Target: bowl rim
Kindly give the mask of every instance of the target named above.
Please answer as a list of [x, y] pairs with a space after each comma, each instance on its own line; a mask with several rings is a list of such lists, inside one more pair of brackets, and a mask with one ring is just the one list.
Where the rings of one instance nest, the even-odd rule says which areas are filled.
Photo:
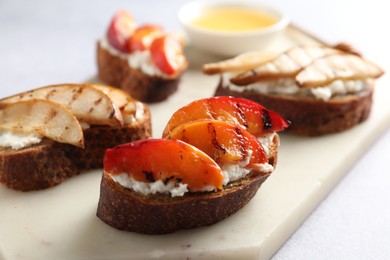
[[[253, 1], [254, 0], [212, 0], [194, 0], [188, 2], [181, 7], [178, 12], [177, 15], [179, 21], [183, 27], [196, 32], [208, 35], [221, 36], [235, 37], [254, 36], [266, 35], [272, 33], [277, 32], [283, 29], [289, 25], [290, 21], [290, 17], [279, 9], [266, 3]], [[272, 15], [274, 17], [279, 18], [275, 24], [268, 26], [264, 28], [249, 30], [241, 31], [225, 31], [203, 28], [195, 25], [191, 23], [192, 20], [189, 15], [185, 15], [195, 7], [200, 10], [215, 7], [221, 6], [226, 5], [241, 7], [257, 7], [268, 14]]]

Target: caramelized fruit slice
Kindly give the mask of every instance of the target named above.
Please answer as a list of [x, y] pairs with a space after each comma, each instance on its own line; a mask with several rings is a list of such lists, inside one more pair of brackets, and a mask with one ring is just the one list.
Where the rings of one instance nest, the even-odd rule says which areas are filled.
[[365, 59], [356, 55], [350, 54], [333, 54], [314, 61], [313, 63], [306, 67], [295, 77], [298, 84], [303, 87], [314, 87], [326, 85], [336, 80], [358, 80], [370, 78], [379, 78], [384, 72], [380, 67]]
[[223, 176], [220, 167], [208, 156], [203, 152], [196, 148], [188, 144], [178, 140], [160, 139], [147, 139], [117, 146], [106, 151], [104, 159], [104, 170], [111, 174], [117, 174], [126, 173], [137, 181], [150, 182], [161, 180], [165, 183], [172, 182], [179, 182], [184, 184], [188, 184], [189, 191], [200, 191], [206, 188], [214, 187], [214, 189], [222, 189]]
[[70, 109], [78, 119], [92, 125], [104, 125], [117, 126], [122, 124], [122, 117], [120, 111], [113, 104], [113, 103], [109, 97], [101, 91], [88, 85], [78, 84], [65, 84], [63, 85], [54, 85], [36, 89], [22, 93], [0, 100], [0, 104], [16, 102], [16, 101], [36, 99], [44, 99], [58, 103]]
[[246, 85], [257, 82], [262, 80], [266, 80], [284, 77], [293, 77], [301, 70], [315, 60], [322, 57], [335, 53], [339, 53], [340, 51], [333, 48], [326, 47], [322, 46], [294, 46], [285, 52], [281, 54], [272, 60], [261, 65], [251, 70], [242, 73], [231, 79], [231, 82], [237, 85]]
[[209, 120], [199, 120], [186, 123], [179, 126], [172, 131], [168, 137], [168, 138], [181, 140], [194, 146], [203, 151], [216, 161], [221, 166], [227, 163], [234, 164], [239, 164], [243, 167], [248, 168], [252, 168], [259, 164], [263, 164], [268, 162], [263, 148], [260, 142], [252, 134], [238, 126], [221, 121]]
[[153, 62], [161, 71], [169, 76], [173, 76], [177, 74], [182, 68], [186, 66], [186, 60], [183, 54], [182, 46], [180, 42], [174, 37], [170, 35], [164, 35], [154, 39], [150, 47], [151, 57]]
[[202, 65], [202, 71], [206, 74], [212, 75], [227, 72], [236, 72], [236, 73], [252, 69], [265, 63], [271, 60], [276, 57], [276, 53], [264, 52], [252, 51], [250, 52], [246, 52], [237, 56], [233, 58], [214, 63], [210, 63]]
[[136, 24], [133, 18], [127, 11], [123, 10], [119, 10], [114, 16], [111, 21], [108, 30], [106, 34], [109, 44], [116, 49], [122, 52], [127, 53], [129, 52], [128, 45], [127, 43], [132, 34], [136, 27]]
[[40, 136], [44, 136], [58, 142], [71, 144], [83, 148], [84, 146], [84, 141], [83, 132], [79, 122], [73, 114], [65, 107], [56, 103], [45, 100], [29, 100], [25, 101], [19, 101], [14, 103], [1, 105], [0, 116], [0, 129], [8, 130], [18, 133], [34, 134]]
[[174, 129], [180, 125], [187, 122], [202, 119], [210, 119], [229, 122], [240, 125], [252, 134], [258, 137], [271, 132], [280, 131], [287, 127], [290, 124], [278, 114], [265, 108], [257, 103], [246, 99], [224, 96], [219, 97], [214, 97], [197, 100], [183, 107], [174, 113], [163, 131], [163, 137], [168, 136]]
[[126, 92], [118, 88], [105, 85], [97, 84], [91, 84], [89, 85], [101, 91], [108, 96], [116, 107], [121, 111], [123, 119], [124, 124], [130, 124], [136, 120], [136, 112], [143, 113], [143, 111], [138, 111], [137, 107], [139, 107], [139, 102], [134, 99]]
[[159, 36], [163, 33], [163, 29], [159, 26], [151, 24], [146, 24], [137, 28], [134, 32], [130, 38], [128, 42], [128, 48], [130, 52], [139, 51], [143, 51], [149, 48], [153, 40]]

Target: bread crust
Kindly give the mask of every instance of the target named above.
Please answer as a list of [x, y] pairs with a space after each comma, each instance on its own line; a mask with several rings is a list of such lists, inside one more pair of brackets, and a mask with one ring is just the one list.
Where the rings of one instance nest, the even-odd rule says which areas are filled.
[[[225, 186], [223, 190], [215, 192], [190, 192], [181, 197], [172, 197], [166, 194], [143, 195], [132, 190], [128, 189], [113, 181], [109, 173], [103, 172], [101, 184], [100, 197], [97, 212], [97, 216], [105, 223], [117, 229], [146, 234], [162, 234], [171, 233], [181, 229], [189, 229], [198, 227], [211, 225], [226, 218], [236, 212], [247, 204], [253, 197], [261, 186], [264, 181], [269, 177], [270, 173], [264, 174], [252, 172], [244, 178], [233, 182]], [[268, 159], [270, 164], [276, 167], [277, 157], [277, 148], [279, 144], [279, 136], [275, 134]]]
[[180, 74], [174, 78], [166, 78], [168, 79], [153, 76], [149, 76], [141, 72], [140, 70], [131, 68], [128, 63], [127, 59], [122, 57], [113, 55], [107, 50], [101, 46], [100, 41], [97, 44], [97, 61], [99, 77], [108, 84], [122, 89], [129, 93], [134, 98], [140, 101], [150, 103], [164, 100], [178, 89], [178, 85], [180, 81]]
[[4, 148], [0, 149], [0, 182], [13, 189], [23, 191], [41, 190], [58, 185], [70, 177], [77, 175], [86, 170], [101, 168], [103, 165], [103, 158], [105, 150], [119, 144], [147, 138], [151, 137], [151, 118], [149, 108], [145, 107], [145, 115], [143, 119], [133, 125], [118, 128], [102, 126], [94, 126], [84, 131], [85, 149], [80, 148], [72, 145], [60, 143], [54, 141], [46, 138], [39, 143], [30, 147], [17, 150], [13, 150], [9, 148]]
[[337, 96], [332, 98], [328, 101], [323, 101], [310, 97], [300, 97], [289, 95], [262, 94], [257, 92], [246, 90], [240, 92], [232, 90], [222, 85], [222, 82], [220, 82], [215, 92], [215, 96], [222, 96], [226, 95], [240, 97], [250, 99], [263, 105], [269, 109], [278, 113], [286, 119], [290, 121], [291, 125], [285, 131], [293, 134], [307, 136], [317, 136], [344, 131], [351, 128], [356, 125], [363, 122], [369, 117], [373, 100], [374, 83], [372, 80], [368, 89], [356, 94], [351, 94], [343, 96]]

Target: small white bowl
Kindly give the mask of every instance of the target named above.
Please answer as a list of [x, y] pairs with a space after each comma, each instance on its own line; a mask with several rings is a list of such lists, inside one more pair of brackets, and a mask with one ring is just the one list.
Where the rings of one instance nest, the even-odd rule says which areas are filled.
[[[270, 44], [288, 25], [290, 21], [289, 17], [280, 11], [265, 4], [252, 1], [226, 0], [196, 0], [188, 3], [181, 7], [178, 13], [178, 18], [188, 38], [190, 45], [208, 52], [224, 56], [235, 56], [244, 52], [260, 50]], [[193, 24], [193, 20], [200, 16], [203, 11], [212, 8], [218, 7], [225, 6], [241, 8], [249, 8], [252, 10], [258, 10], [271, 16], [276, 18], [277, 22], [270, 26], [254, 30], [242, 31], [222, 31], [202, 28]]]

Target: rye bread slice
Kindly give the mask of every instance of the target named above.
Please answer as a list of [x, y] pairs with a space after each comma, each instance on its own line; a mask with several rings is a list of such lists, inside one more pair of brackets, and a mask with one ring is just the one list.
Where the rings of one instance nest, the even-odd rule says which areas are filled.
[[[100, 195], [97, 211], [97, 216], [105, 223], [117, 229], [146, 234], [162, 234], [171, 233], [181, 229], [189, 229], [211, 225], [224, 219], [233, 214], [243, 207], [253, 198], [264, 181], [269, 177], [271, 173], [264, 174], [253, 172], [241, 179], [230, 183], [224, 186], [223, 190], [215, 192], [189, 192], [180, 197], [172, 197], [168, 194], [162, 194], [144, 195], [124, 187], [113, 180], [108, 172], [103, 172], [101, 184]], [[268, 159], [269, 163], [275, 167], [277, 162], [277, 150], [279, 143], [279, 136], [275, 134], [270, 150]]]
[[147, 138], [151, 137], [151, 116], [148, 108], [144, 105], [145, 113], [143, 119], [132, 125], [126, 126], [119, 128], [103, 126], [93, 126], [84, 130], [85, 148], [83, 149], [67, 144], [59, 143], [49, 139], [45, 138], [38, 144], [18, 150], [13, 150], [9, 148], [0, 148], [0, 182], [13, 189], [23, 191], [39, 190], [51, 187], [59, 184], [71, 177], [77, 175], [86, 170], [93, 169], [102, 168], [103, 164], [103, 158], [105, 150], [119, 144]]
[[353, 127], [358, 124], [363, 122], [369, 117], [373, 100], [374, 82], [371, 80], [369, 88], [356, 94], [351, 94], [343, 96], [336, 96], [327, 101], [318, 100], [313, 97], [305, 97], [289, 95], [262, 94], [251, 90], [235, 91], [225, 86], [220, 82], [215, 92], [215, 96], [222, 96], [226, 95], [250, 99], [261, 104], [269, 109], [278, 113], [283, 117], [292, 123], [285, 131], [293, 134], [307, 136], [317, 136], [344, 131]]
[[113, 55], [106, 49], [101, 46], [100, 42], [97, 43], [97, 56], [98, 74], [101, 79], [108, 84], [122, 89], [129, 93], [134, 98], [140, 101], [149, 103], [162, 101], [166, 99], [178, 89], [178, 85], [180, 81], [180, 75], [174, 78], [162, 78], [154, 76], [149, 76], [136, 69], [130, 67], [127, 60], [120, 56]]

